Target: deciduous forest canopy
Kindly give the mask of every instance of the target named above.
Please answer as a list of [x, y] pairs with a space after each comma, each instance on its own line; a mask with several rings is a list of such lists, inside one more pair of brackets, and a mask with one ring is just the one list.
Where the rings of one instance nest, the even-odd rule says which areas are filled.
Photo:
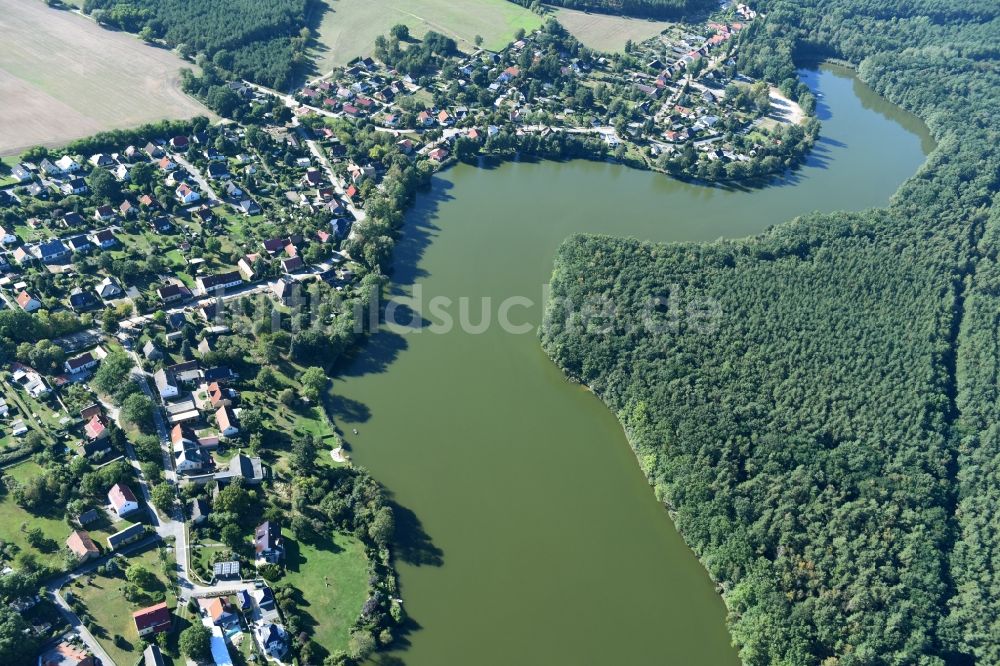
[[[804, 217], [754, 239], [699, 245], [658, 245], [604, 237], [571, 237], [559, 251], [552, 284], [556, 298], [543, 327], [543, 346], [569, 374], [590, 386], [619, 414], [645, 473], [673, 514], [678, 527], [724, 592], [732, 635], [746, 664], [1000, 663], [1000, 407], [998, 402], [1000, 294], [998, 178], [1000, 5], [952, 0], [890, 3], [855, 0], [769, 0], [740, 43], [740, 59], [749, 72], [777, 82], [794, 73], [793, 57], [831, 56], [849, 60], [878, 92], [926, 119], [939, 146], [886, 209]], [[717, 303], [714, 329], [684, 309], [698, 301]], [[587, 322], [576, 308], [588, 303], [614, 317]], [[648, 307], [656, 297], [678, 299], [681, 313]], [[649, 311], [658, 327], [629, 326]]]

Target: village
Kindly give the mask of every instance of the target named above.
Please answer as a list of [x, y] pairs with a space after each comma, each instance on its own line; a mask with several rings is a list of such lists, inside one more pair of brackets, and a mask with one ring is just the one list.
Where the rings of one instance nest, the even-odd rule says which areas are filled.
[[[756, 17], [753, 10], [741, 4], [727, 16], [696, 27], [677, 25], [619, 55], [588, 52], [554, 24], [515, 39], [505, 50], [464, 53], [426, 40], [423, 64], [406, 61], [419, 47], [400, 48], [400, 35], [379, 41], [376, 52], [288, 94], [241, 81], [223, 84], [237, 122], [210, 123], [204, 118], [93, 137], [60, 152], [34, 148], [14, 163], [0, 186], [0, 329], [8, 338], [0, 387], [0, 457], [10, 510], [31, 524], [29, 496], [59, 482], [76, 484], [52, 510], [70, 528], [25, 528], [25, 545], [0, 551], [7, 575], [28, 544], [63, 541], [66, 549], [27, 563], [52, 599], [26, 593], [13, 602], [40, 617], [35, 629], [40, 639], [66, 636], [39, 661], [58, 666], [142, 659], [151, 666], [178, 652], [179, 623], [205, 627], [205, 653], [218, 666], [257, 660], [287, 663], [312, 648], [290, 596], [272, 589], [272, 581], [296, 576], [298, 593], [308, 597], [319, 574], [286, 571], [286, 533], [300, 511], [286, 489], [300, 474], [351, 465], [334, 424], [323, 408], [327, 367], [368, 329], [361, 308], [379, 289], [391, 249], [391, 223], [433, 172], [457, 161], [524, 150], [620, 161], [685, 177], [713, 180], [756, 176], [789, 168], [811, 144], [802, 109], [810, 94], [750, 80], [734, 71], [738, 37]], [[373, 537], [359, 571], [375, 567], [384, 579], [361, 584], [343, 636], [360, 628], [390, 643], [384, 618], [401, 614], [392, 576], [371, 562], [389, 559], [383, 543]], [[145, 599], [109, 642], [92, 587], [118, 576], [130, 607]], [[310, 532], [301, 519], [293, 534]]]

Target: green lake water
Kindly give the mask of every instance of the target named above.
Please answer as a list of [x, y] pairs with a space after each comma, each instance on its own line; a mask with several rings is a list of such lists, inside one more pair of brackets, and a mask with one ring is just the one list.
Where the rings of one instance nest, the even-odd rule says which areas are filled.
[[[595, 396], [568, 381], [541, 351], [535, 330], [540, 321], [542, 293], [559, 243], [573, 232], [595, 232], [662, 241], [691, 241], [751, 235], [802, 213], [883, 206], [900, 183], [916, 171], [933, 144], [921, 122], [884, 101], [844, 69], [825, 67], [801, 74], [820, 97], [821, 138], [807, 166], [763, 190], [737, 191], [692, 185], [611, 164], [584, 162], [508, 163], [494, 167], [459, 166], [436, 177], [433, 188], [411, 211], [395, 256], [393, 299], [410, 305], [416, 288], [425, 304], [433, 296], [449, 296], [456, 302], [448, 312], [459, 318], [458, 298], [471, 297], [470, 322], [481, 321], [481, 297], [491, 297], [494, 323], [481, 334], [385, 331], [376, 335], [334, 382], [335, 416], [353, 450], [353, 458], [386, 485], [400, 506], [399, 566], [406, 608], [415, 625], [402, 649], [379, 658], [384, 662], [434, 666], [465, 664], [502, 665], [663, 664], [720, 666], [739, 663], [725, 627], [725, 608], [703, 568], [681, 538], [642, 475], [615, 417]], [[494, 324], [499, 303], [510, 296], [525, 296], [536, 305], [511, 309], [510, 319], [531, 331], [515, 335]], [[428, 324], [439, 320], [424, 310]]]

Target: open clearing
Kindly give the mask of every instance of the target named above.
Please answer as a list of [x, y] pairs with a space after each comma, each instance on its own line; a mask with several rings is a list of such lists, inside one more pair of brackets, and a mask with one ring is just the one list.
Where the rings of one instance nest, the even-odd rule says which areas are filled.
[[330, 543], [321, 544], [321, 549], [314, 545], [286, 539], [286, 575], [275, 585], [279, 587], [290, 584], [302, 592], [298, 607], [313, 639], [330, 653], [346, 649], [351, 629], [367, 596], [368, 562], [363, 545], [354, 537], [335, 533]]
[[179, 89], [179, 70], [186, 64], [172, 52], [148, 46], [129, 34], [106, 30], [74, 12], [51, 9], [42, 2], [27, 0], [0, 0], [0, 118], [0, 155], [15, 154], [34, 145], [56, 146], [103, 130], [133, 126], [166, 118], [185, 118], [208, 113], [206, 109]]
[[313, 53], [319, 73], [325, 74], [333, 67], [345, 64], [354, 58], [371, 54], [376, 36], [387, 33], [393, 25], [401, 23], [409, 26], [412, 36], [420, 38], [430, 29], [456, 39], [461, 50], [474, 49], [474, 39], [477, 34], [484, 38], [483, 47], [497, 50], [511, 41], [517, 29], [533, 30], [541, 25], [543, 18], [506, 0], [325, 0], [327, 8], [318, 29], [317, 40], [319, 46]]
[[558, 8], [550, 8], [553, 15], [569, 32], [589, 48], [605, 52], [622, 52], [628, 40], [638, 43], [657, 35], [671, 25], [669, 22], [623, 17]]

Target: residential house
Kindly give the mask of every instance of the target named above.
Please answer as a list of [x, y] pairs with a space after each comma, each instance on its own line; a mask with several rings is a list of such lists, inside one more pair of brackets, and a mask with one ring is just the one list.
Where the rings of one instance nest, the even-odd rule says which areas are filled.
[[164, 666], [165, 663], [158, 645], [154, 643], [149, 643], [143, 652], [142, 661], [138, 666]]
[[111, 505], [119, 517], [123, 517], [137, 510], [139, 506], [135, 496], [127, 485], [119, 484], [115, 484], [108, 493], [108, 498]]
[[79, 287], [74, 287], [71, 291], [69, 299], [70, 307], [77, 312], [85, 312], [99, 307], [101, 303], [94, 294], [89, 291], [85, 291]]
[[64, 155], [55, 162], [55, 165], [59, 168], [61, 173], [75, 173], [79, 171], [81, 167], [79, 163], [69, 155]]
[[230, 180], [225, 185], [223, 189], [228, 196], [234, 199], [238, 199], [242, 197], [244, 193], [243, 191], [234, 181]]
[[176, 136], [170, 139], [170, 146], [175, 150], [179, 151], [183, 151], [187, 149], [189, 144], [189, 140], [187, 136]]
[[129, 182], [131, 178], [131, 168], [128, 166], [123, 164], [116, 167], [112, 172], [116, 179], [123, 183]]
[[25, 291], [21, 291], [17, 296], [16, 301], [19, 307], [26, 312], [31, 313], [36, 311], [41, 308], [42, 304], [39, 300], [35, 298]]
[[167, 172], [169, 173], [177, 168], [177, 164], [168, 157], [162, 157], [157, 163], [157, 165], [161, 171]]
[[206, 294], [243, 285], [243, 278], [238, 271], [230, 271], [225, 273], [215, 275], [198, 277], [196, 282], [199, 289], [202, 293]]
[[199, 599], [198, 602], [205, 616], [210, 619], [215, 626], [224, 626], [238, 622], [238, 617], [230, 608], [225, 597], [214, 597], [207, 599]]
[[141, 539], [146, 534], [146, 526], [140, 523], [136, 523], [120, 531], [108, 536], [106, 540], [110, 549], [115, 550], [123, 546]]
[[174, 227], [173, 223], [169, 217], [164, 215], [160, 215], [148, 223], [152, 230], [158, 234], [166, 234], [174, 232]]
[[261, 459], [257, 457], [252, 458], [240, 453], [231, 458], [227, 469], [217, 472], [213, 477], [220, 487], [223, 487], [236, 478], [242, 478], [247, 485], [258, 485], [263, 481], [265, 474]]
[[107, 276], [95, 287], [95, 291], [100, 298], [107, 300], [113, 299], [121, 297], [124, 293], [113, 277]]
[[427, 154], [429, 158], [438, 162], [442, 162], [447, 159], [449, 155], [449, 151], [443, 147], [439, 147], [432, 150]]
[[288, 306], [293, 304], [298, 295], [299, 289], [298, 282], [288, 277], [284, 276], [271, 285], [271, 289], [274, 296], [277, 301], [284, 306]]
[[269, 562], [276, 562], [281, 560], [284, 556], [284, 549], [282, 536], [280, 527], [275, 521], [265, 521], [256, 528], [254, 538], [254, 546], [257, 560], [265, 560]]
[[45, 263], [55, 263], [67, 259], [70, 254], [68, 249], [60, 239], [53, 239], [40, 244], [37, 249], [37, 256]]
[[99, 550], [86, 530], [74, 530], [70, 535], [66, 541], [66, 546], [80, 562], [84, 561], [100, 556]]
[[219, 432], [222, 437], [231, 438], [239, 434], [239, 428], [233, 411], [227, 406], [222, 406], [216, 412], [216, 419]]
[[210, 512], [209, 504], [203, 499], [197, 498], [191, 500], [188, 504], [188, 513], [191, 523], [196, 525], [204, 522], [207, 518]]
[[267, 655], [280, 661], [288, 651], [289, 643], [289, 636], [286, 630], [279, 625], [269, 622], [261, 622], [254, 625], [254, 630], [258, 643]]
[[186, 448], [175, 454], [175, 469], [180, 474], [189, 474], [200, 471], [205, 467], [207, 460], [203, 452], [196, 446], [193, 448]]
[[33, 176], [32, 172], [22, 163], [18, 163], [11, 170], [11, 174], [20, 184], [32, 180]]
[[252, 281], [256, 278], [256, 273], [253, 266], [259, 256], [255, 254], [243, 256], [237, 263], [237, 267], [244, 280], [248, 281]]
[[109, 205], [102, 205], [95, 208], [94, 218], [98, 221], [107, 221], [114, 218], [114, 209]]
[[98, 359], [93, 356], [90, 352], [86, 352], [77, 356], [67, 359], [64, 364], [65, 371], [71, 374], [77, 374], [85, 372], [90, 369], [96, 367], [98, 363]]
[[12, 254], [15, 261], [20, 265], [28, 264], [34, 260], [34, 256], [23, 246], [16, 247]]
[[238, 206], [241, 212], [248, 216], [260, 214], [261, 210], [260, 206], [252, 199], [246, 199], [239, 202]]
[[94, 415], [88, 421], [84, 428], [87, 441], [84, 446], [84, 451], [85, 455], [89, 456], [106, 451], [110, 446], [106, 440], [108, 436], [108, 431], [106, 423], [101, 415]]
[[209, 163], [206, 172], [209, 178], [219, 180], [227, 180], [231, 178], [227, 165], [223, 162], [214, 161]]
[[105, 229], [92, 233], [89, 238], [92, 243], [103, 250], [111, 249], [117, 245], [118, 241], [113, 231], [109, 229]]
[[89, 187], [84, 179], [79, 177], [75, 177], [59, 186], [62, 192], [67, 195], [82, 194], [89, 191]]
[[306, 266], [304, 261], [300, 255], [281, 260], [282, 270], [285, 274], [290, 274], [302, 270]]
[[0, 226], [0, 243], [5, 244], [10, 244], [17, 243], [19, 240], [13, 228], [14, 227], [9, 227]]
[[65, 245], [69, 248], [72, 253], [83, 253], [88, 252], [93, 249], [93, 245], [85, 234], [77, 234], [70, 237], [65, 240]]
[[106, 168], [114, 165], [116, 162], [112, 156], [102, 153], [98, 153], [88, 157], [88, 162], [95, 167], [99, 167]]
[[138, 635], [142, 637], [170, 630], [172, 622], [171, 612], [165, 601], [161, 603], [142, 609], [133, 613], [133, 619]]
[[157, 388], [160, 398], [164, 400], [177, 397], [179, 393], [177, 383], [172, 374], [163, 369], [159, 369], [153, 374], [154, 382]]
[[163, 358], [163, 354], [155, 345], [151, 339], [142, 346], [142, 352], [146, 359], [150, 361], [156, 361]]
[[75, 519], [77, 524], [81, 526], [85, 526], [96, 521], [100, 515], [94, 507], [79, 514]]
[[128, 218], [137, 214], [138, 212], [136, 205], [132, 204], [129, 200], [125, 200], [119, 207], [119, 212], [123, 217]]
[[52, 162], [47, 157], [41, 161], [40, 166], [42, 172], [49, 176], [58, 176], [63, 174], [62, 169]]
[[181, 203], [185, 205], [193, 203], [201, 199], [200, 194], [185, 183], [183, 183], [175, 190], [175, 195]]
[[168, 284], [161, 287], [157, 288], [157, 295], [163, 304], [167, 304], [187, 298], [191, 296], [191, 292], [187, 287], [176, 284]]
[[152, 142], [148, 142], [144, 148], [144, 152], [152, 159], [157, 159], [161, 158], [165, 154], [163, 149], [158, 145]]

